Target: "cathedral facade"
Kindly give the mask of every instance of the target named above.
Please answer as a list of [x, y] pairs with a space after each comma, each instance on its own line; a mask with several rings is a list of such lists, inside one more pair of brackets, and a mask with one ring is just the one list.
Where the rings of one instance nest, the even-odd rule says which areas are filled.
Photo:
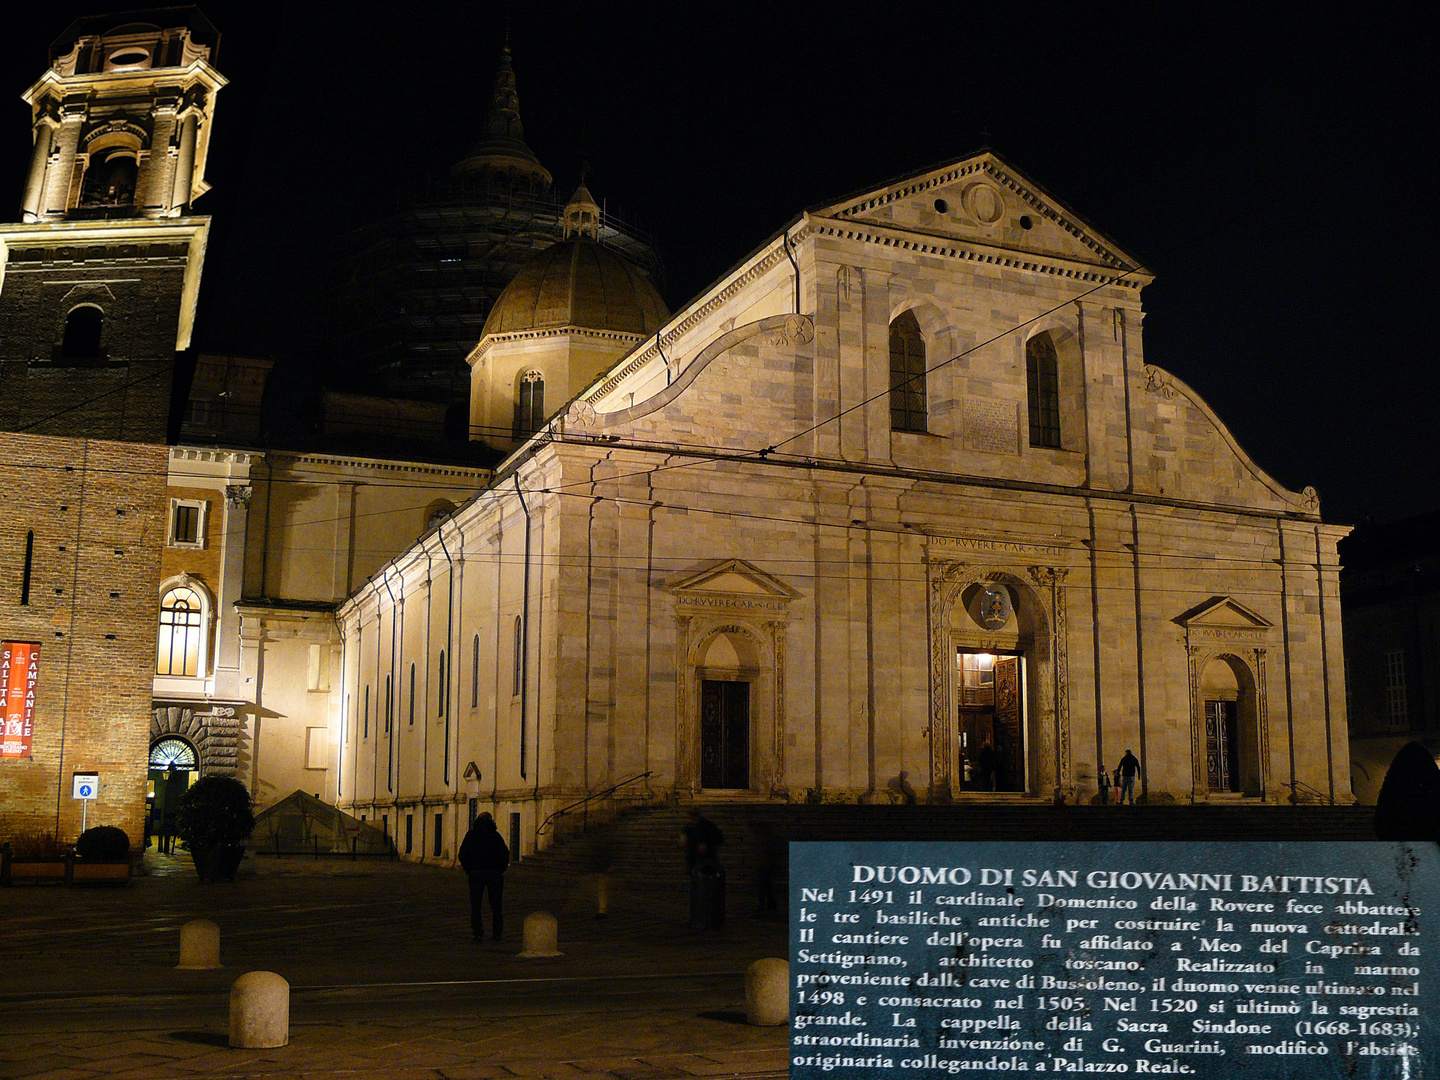
[[[1258, 468], [1194, 391], [1143, 357], [1144, 267], [999, 158], [982, 152], [801, 214], [681, 310], [669, 312], [642, 257], [583, 186], [525, 239], [536, 251], [497, 296], [468, 352], [470, 435], [503, 458], [432, 464], [336, 450], [255, 448], [247, 418], [191, 407], [190, 442], [166, 447], [171, 370], [189, 346], [209, 221], [190, 210], [201, 192], [215, 95], [214, 30], [194, 9], [175, 9], [158, 24], [115, 16], [75, 23], [28, 94], [37, 140], [18, 224], [0, 227], [0, 425], [6, 429], [0, 670], [8, 707], [0, 768], [8, 827], [41, 827], [73, 840], [82, 814], [67, 780], [98, 771], [101, 797], [89, 816], [141, 836], [142, 820], [206, 771], [239, 775], [262, 807], [303, 789], [379, 825], [408, 857], [451, 861], [467, 825], [482, 808], [507, 827], [517, 855], [544, 844], [544, 820], [561, 806], [620, 784], [625, 798], [724, 801], [1076, 803], [1097, 800], [1126, 752], [1140, 760], [1138, 795], [1148, 803], [1351, 801], [1335, 543], [1347, 530], [1323, 524], [1314, 491], [1288, 491]], [[522, 141], [506, 63], [486, 138], [466, 162], [487, 190], [551, 184]], [[265, 362], [210, 357], [196, 382], [217, 400], [258, 406]]]
[[[882, 801], [909, 788], [926, 800], [1090, 801], [1127, 750], [1141, 761], [1138, 791], [1145, 802], [1350, 800], [1335, 542], [1346, 531], [1322, 524], [1314, 491], [1289, 492], [1260, 470], [1191, 388], [1143, 359], [1141, 290], [1152, 279], [1140, 265], [995, 156], [985, 152], [806, 213], [654, 330], [617, 331], [610, 297], [636, 304], [629, 287], [597, 291], [583, 221], [545, 275], [570, 274], [547, 292], [522, 274], [498, 300], [471, 361], [473, 399], [488, 431], [513, 407], [513, 451], [490, 484], [362, 586], [336, 613], [344, 643], [336, 790], [340, 805], [383, 822], [410, 855], [448, 854], [478, 804], [528, 838], [554, 808], [611, 785], [681, 799]], [[521, 422], [563, 370], [570, 385], [536, 425]]]

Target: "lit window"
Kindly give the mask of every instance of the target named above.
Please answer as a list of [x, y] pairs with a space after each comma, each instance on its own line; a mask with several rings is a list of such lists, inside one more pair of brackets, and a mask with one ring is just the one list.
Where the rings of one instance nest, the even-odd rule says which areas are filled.
[[892, 431], [927, 432], [926, 369], [926, 357], [924, 340], [918, 322], [912, 312], [905, 311], [891, 323], [889, 333], [890, 369], [890, 406]]
[[149, 768], [164, 771], [176, 770], [185, 771], [196, 770], [197, 760], [195, 748], [186, 740], [177, 736], [168, 736], [157, 740], [151, 749], [149, 757]]
[[1393, 731], [1408, 728], [1409, 722], [1404, 650], [1392, 650], [1386, 652], [1387, 680], [1386, 684], [1388, 725]]
[[162, 598], [156, 674], [172, 676], [195, 676], [199, 674], [200, 649], [203, 626], [204, 607], [200, 595], [194, 588], [183, 586], [172, 589]]
[[1027, 393], [1029, 416], [1029, 441], [1031, 446], [1057, 448], [1061, 447], [1059, 411], [1058, 358], [1049, 332], [1043, 332], [1031, 338], [1026, 344]]

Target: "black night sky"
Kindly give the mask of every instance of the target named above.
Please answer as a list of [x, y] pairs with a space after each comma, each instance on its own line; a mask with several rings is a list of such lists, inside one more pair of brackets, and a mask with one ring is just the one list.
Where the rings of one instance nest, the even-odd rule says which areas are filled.
[[[619, 4], [513, 4], [511, 36], [527, 140], [567, 193], [588, 161], [591, 191], [654, 236], [668, 269], [667, 302], [678, 307], [803, 208], [989, 146], [1144, 263], [1157, 279], [1144, 293], [1146, 357], [1196, 387], [1258, 463], [1290, 488], [1315, 485], [1328, 521], [1387, 520], [1440, 509], [1440, 376], [1434, 337], [1435, 18], [1424, 5], [1305, 6], [954, 4]], [[207, 177], [214, 188], [195, 208], [214, 217], [196, 343], [202, 351], [275, 357], [280, 391], [301, 393], [313, 358], [324, 354], [323, 284], [337, 276], [336, 241], [461, 156], [481, 128], [506, 19], [504, 4], [280, 4], [202, 3], [223, 34], [216, 65], [231, 83], [220, 95]], [[41, 5], [9, 19], [0, 50], [11, 98], [0, 110], [0, 192], [15, 219], [30, 149], [29, 115], [18, 94], [44, 71], [48, 45], [83, 8]]]

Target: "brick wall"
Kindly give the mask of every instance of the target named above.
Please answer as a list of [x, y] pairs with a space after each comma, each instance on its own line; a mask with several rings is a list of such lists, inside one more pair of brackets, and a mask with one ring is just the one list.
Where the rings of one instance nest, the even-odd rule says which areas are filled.
[[[162, 446], [17, 434], [0, 443], [0, 638], [40, 643], [40, 669], [31, 760], [0, 760], [0, 836], [31, 828], [55, 829], [58, 817], [60, 840], [73, 841], [80, 831], [81, 806], [70, 798], [70, 776], [78, 770], [101, 774], [100, 798], [90, 807], [89, 823], [120, 825], [137, 844], [142, 834], [157, 629], [156, 594], [165, 525], [167, 450]], [[25, 545], [28, 532], [35, 534], [28, 604], [21, 604]]]

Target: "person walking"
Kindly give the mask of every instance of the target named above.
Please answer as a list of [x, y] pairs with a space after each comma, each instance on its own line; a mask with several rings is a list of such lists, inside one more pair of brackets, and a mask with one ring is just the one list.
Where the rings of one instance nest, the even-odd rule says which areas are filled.
[[1111, 784], [1110, 777], [1102, 765], [1100, 769], [1098, 784], [1098, 797], [1100, 805], [1106, 805], [1109, 801]]
[[484, 940], [483, 912], [483, 899], [488, 895], [492, 919], [492, 940], [500, 940], [503, 927], [503, 890], [504, 874], [510, 860], [510, 853], [490, 813], [482, 812], [477, 817], [461, 844], [458, 855], [459, 861], [468, 878], [472, 932], [475, 940]]
[[1119, 779], [1121, 790], [1118, 802], [1123, 803], [1128, 798], [1130, 804], [1134, 806], [1134, 791], [1136, 779], [1140, 768], [1140, 763], [1128, 747], [1116, 770], [1116, 775]]

